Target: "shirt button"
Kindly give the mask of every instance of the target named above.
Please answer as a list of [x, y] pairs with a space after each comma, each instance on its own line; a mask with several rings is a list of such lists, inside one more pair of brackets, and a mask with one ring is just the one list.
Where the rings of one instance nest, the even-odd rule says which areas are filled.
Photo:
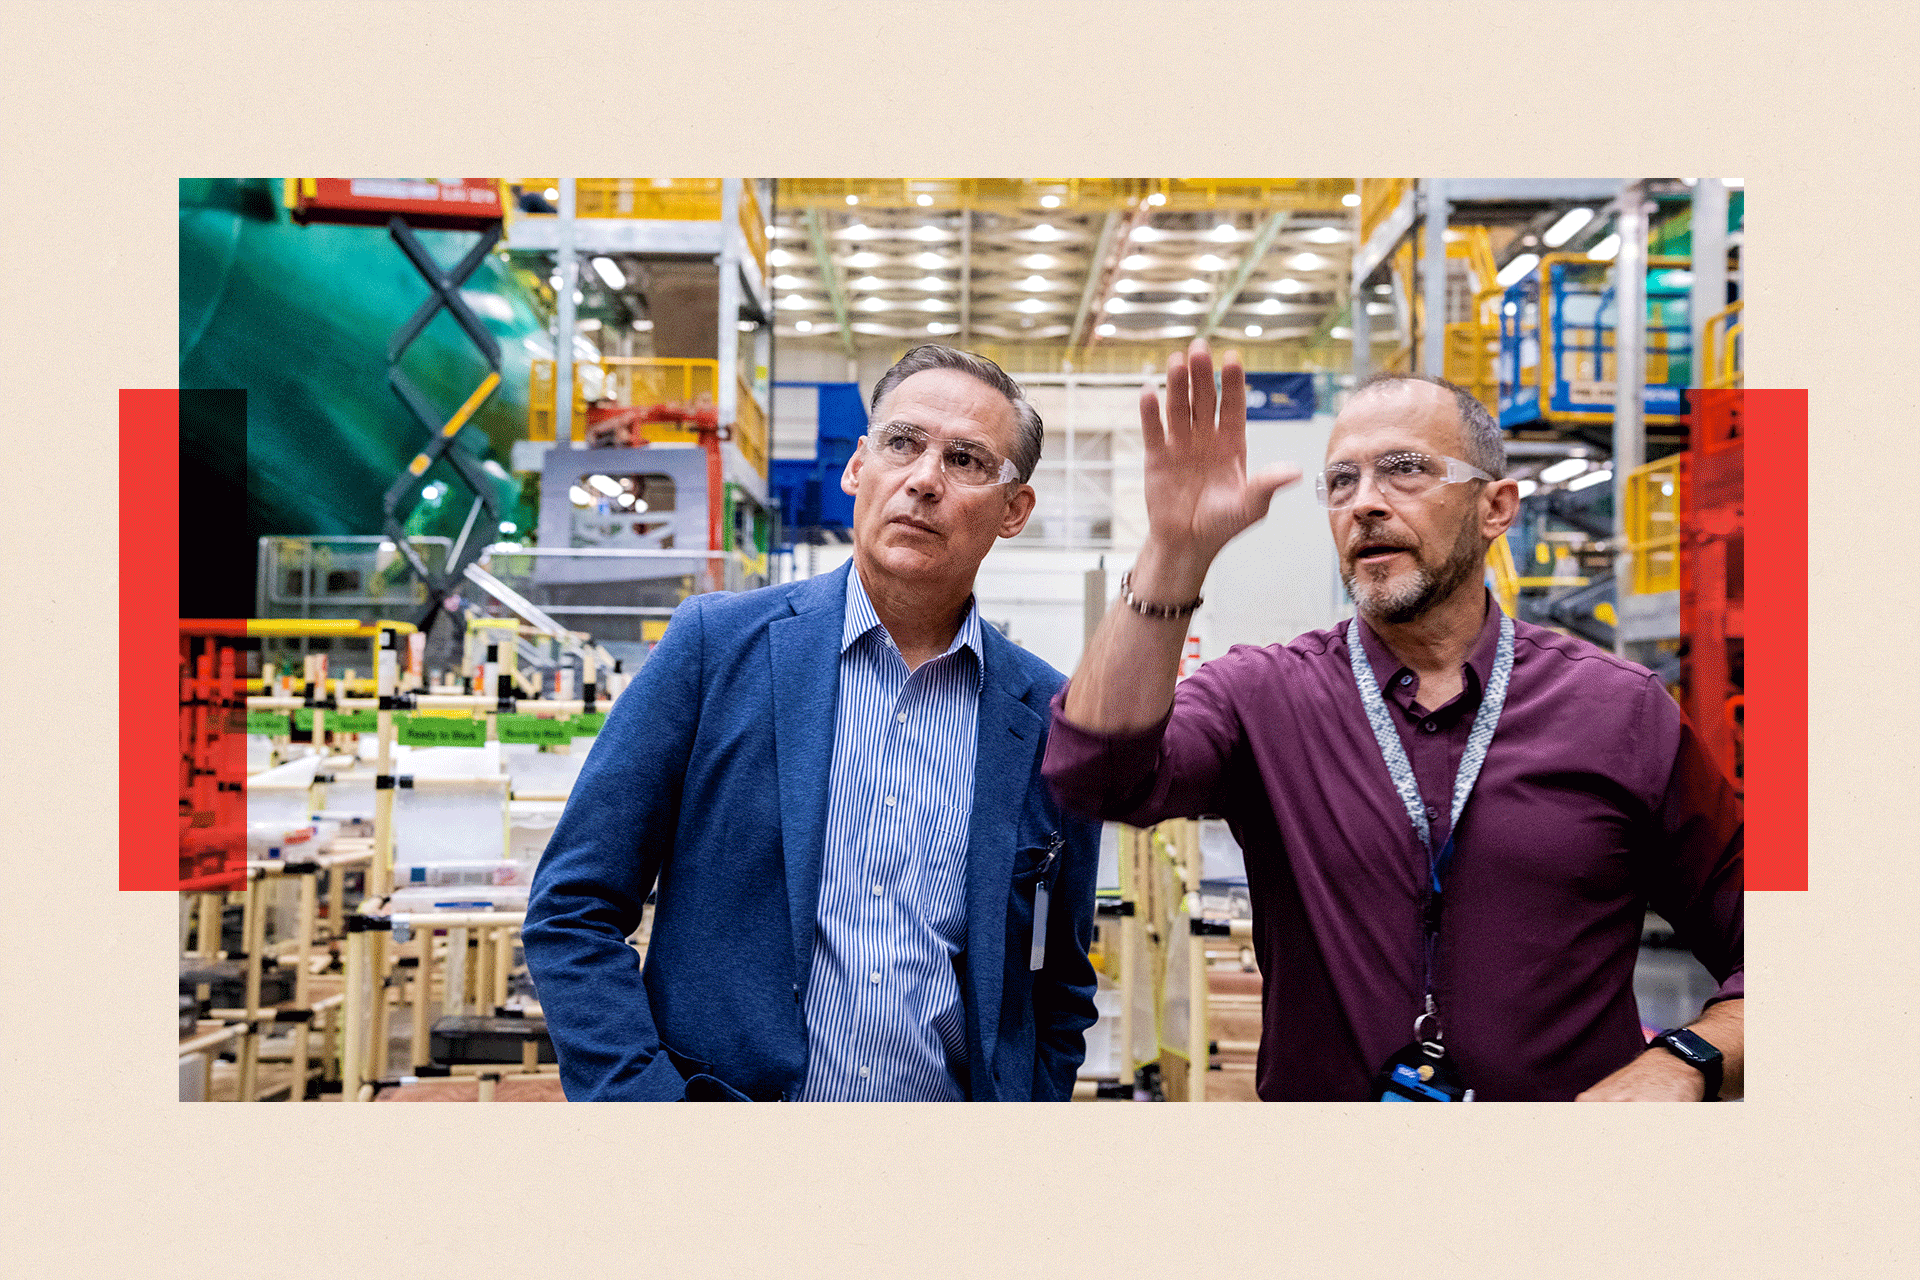
[[902, 711], [897, 714], [897, 722], [905, 723], [908, 718], [908, 713]]
[[1430, 733], [1436, 732], [1438, 728], [1437, 722], [1430, 719], [1422, 723], [1422, 728], [1425, 732]]
[[883, 893], [883, 887], [879, 884], [875, 884], [871, 887], [871, 891], [874, 896], [881, 896]]
[[1403, 686], [1410, 685], [1413, 681], [1414, 677], [1410, 674], [1403, 674], [1398, 683]]
[[1431, 805], [1427, 805], [1425, 811], [1426, 817], [1430, 820], [1436, 819], [1438, 815], [1438, 807]]
[[869, 978], [870, 982], [874, 984], [880, 983], [882, 979], [881, 975], [878, 971], [870, 973]]
[[870, 1067], [863, 1065], [858, 1068], [858, 1075], [862, 1078], [866, 1078], [870, 1076]]
[[894, 796], [887, 796], [884, 800], [884, 804], [889, 807], [896, 805], [896, 800]]

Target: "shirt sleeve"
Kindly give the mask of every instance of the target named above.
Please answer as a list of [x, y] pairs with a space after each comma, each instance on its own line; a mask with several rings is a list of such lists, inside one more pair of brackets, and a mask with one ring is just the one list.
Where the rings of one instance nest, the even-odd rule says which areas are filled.
[[1067, 719], [1064, 710], [1068, 686], [1063, 686], [1052, 702], [1053, 721], [1042, 770], [1062, 807], [1081, 816], [1145, 827], [1166, 819], [1224, 812], [1217, 796], [1229, 763], [1245, 737], [1220, 671], [1227, 663], [1217, 660], [1179, 684], [1169, 713], [1157, 726], [1136, 733], [1108, 734], [1084, 728]]
[[1649, 902], [1720, 985], [1711, 1002], [1744, 997], [1744, 827], [1741, 801], [1677, 706], [1656, 679], [1648, 679], [1644, 716], [1661, 723], [1641, 741], [1677, 741], [1652, 811], [1653, 844], [1646, 867]]

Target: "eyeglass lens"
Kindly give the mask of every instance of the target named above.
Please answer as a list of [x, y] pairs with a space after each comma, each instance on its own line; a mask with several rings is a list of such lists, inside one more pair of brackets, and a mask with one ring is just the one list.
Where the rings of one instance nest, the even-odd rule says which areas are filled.
[[[1417, 497], [1439, 486], [1445, 480], [1445, 466], [1441, 459], [1415, 452], [1397, 452], [1378, 457], [1370, 468], [1375, 485], [1382, 492], [1398, 496]], [[1326, 507], [1337, 510], [1350, 505], [1356, 500], [1360, 487], [1361, 468], [1349, 462], [1329, 466], [1319, 478], [1318, 489]]]
[[[980, 445], [965, 440], [942, 440], [940, 456], [944, 472], [957, 483], [968, 485], [989, 485], [1000, 481], [1004, 460]], [[922, 433], [893, 426], [881, 428], [874, 433], [876, 455], [882, 460], [893, 466], [909, 466], [920, 458], [932, 440]]]

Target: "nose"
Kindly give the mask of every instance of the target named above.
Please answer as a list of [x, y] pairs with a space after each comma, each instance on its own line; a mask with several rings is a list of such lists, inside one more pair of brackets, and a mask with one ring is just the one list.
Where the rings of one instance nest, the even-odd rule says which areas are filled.
[[1390, 510], [1384, 490], [1372, 467], [1362, 467], [1356, 483], [1355, 497], [1349, 508], [1357, 515], [1364, 513], [1384, 514]]
[[918, 496], [939, 497], [945, 482], [944, 464], [940, 449], [930, 446], [908, 468], [906, 486], [909, 492]]

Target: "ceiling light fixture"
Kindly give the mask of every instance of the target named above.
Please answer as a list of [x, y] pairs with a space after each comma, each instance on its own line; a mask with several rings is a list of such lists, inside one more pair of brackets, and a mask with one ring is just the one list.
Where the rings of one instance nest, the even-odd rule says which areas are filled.
[[1538, 254], [1524, 253], [1509, 261], [1496, 275], [1495, 280], [1502, 287], [1509, 287], [1523, 278], [1539, 264], [1540, 260]]
[[916, 204], [921, 207], [925, 207], [929, 206], [933, 203], [933, 199], [930, 194], [922, 193], [916, 196]]
[[1263, 332], [1262, 326], [1255, 324], [1249, 324], [1244, 329], [1245, 335], [1249, 337], [1259, 337]]
[[1544, 243], [1551, 248], [1557, 248], [1565, 243], [1594, 217], [1594, 210], [1585, 206], [1567, 210], [1542, 236]]
[[1117, 331], [1117, 326], [1111, 323], [1102, 323], [1096, 327], [1095, 331], [1098, 336], [1113, 336]]
[[1569, 491], [1579, 491], [1611, 480], [1613, 474], [1610, 468], [1601, 468], [1582, 475], [1566, 484]]
[[1360, 203], [1360, 196], [1356, 193], [1351, 192], [1342, 196], [1341, 200], [1342, 206], [1350, 208], [1357, 207]]
[[1049, 194], [1041, 197], [1040, 202], [1041, 206], [1049, 209], [1058, 208], [1061, 203], [1060, 198], [1056, 195]]
[[850, 194], [845, 197], [846, 204], [850, 206], [854, 206], [859, 204], [859, 196]]
[[1164, 193], [1156, 191], [1147, 197], [1147, 203], [1151, 206], [1159, 207], [1165, 204], [1167, 198]]
[[1567, 480], [1587, 470], [1589, 465], [1584, 457], [1570, 457], [1544, 468], [1539, 474], [1539, 480], [1544, 483], [1553, 484]]
[[617, 291], [625, 288], [627, 281], [619, 266], [608, 257], [596, 256], [591, 259], [591, 266], [608, 287]]
[[1594, 261], [1612, 261], [1620, 248], [1620, 237], [1617, 232], [1610, 234], [1591, 249], [1587, 255], [1588, 259]]

